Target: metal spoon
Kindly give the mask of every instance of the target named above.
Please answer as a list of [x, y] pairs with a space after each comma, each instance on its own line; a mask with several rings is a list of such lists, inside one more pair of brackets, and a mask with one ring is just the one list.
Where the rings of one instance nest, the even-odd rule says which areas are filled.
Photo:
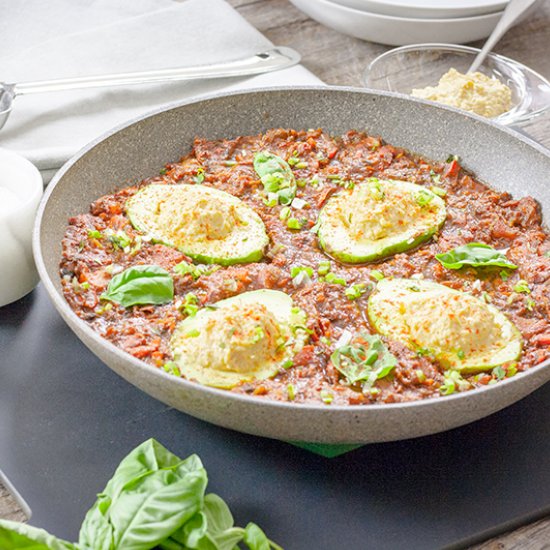
[[251, 75], [274, 71], [290, 67], [299, 63], [301, 57], [299, 53], [289, 47], [277, 47], [239, 60], [209, 65], [157, 70], [142, 72], [135, 72], [45, 81], [18, 83], [0, 83], [0, 129], [4, 126], [13, 106], [13, 102], [16, 96], [38, 93], [75, 89], [138, 84], [155, 82], [230, 77]]
[[483, 62], [488, 54], [505, 33], [516, 21], [521, 15], [535, 4], [539, 0], [510, 0], [504, 12], [497, 25], [485, 43], [479, 54], [477, 55], [467, 73], [475, 72]]

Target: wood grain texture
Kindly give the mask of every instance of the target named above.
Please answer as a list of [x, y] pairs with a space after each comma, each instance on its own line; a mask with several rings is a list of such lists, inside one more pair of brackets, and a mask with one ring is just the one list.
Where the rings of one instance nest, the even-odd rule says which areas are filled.
[[[276, 45], [292, 47], [302, 54], [302, 64], [327, 84], [361, 86], [363, 73], [371, 60], [391, 48], [346, 36], [319, 24], [297, 9], [286, 0], [227, 0], [234, 8]], [[550, 79], [550, 0], [543, 0], [539, 8], [524, 21], [510, 30], [493, 51], [525, 64], [545, 77]], [[550, 517], [544, 519], [494, 538], [473, 547], [469, 550], [550, 550]], [[523, 129], [538, 141], [550, 148], [550, 115], [544, 115]], [[482, 41], [470, 45], [481, 47]]]
[[21, 507], [19, 502], [14, 497], [9, 490], [5, 487], [0, 480], [0, 519], [6, 519], [14, 521], [25, 522], [28, 518], [25, 512]]

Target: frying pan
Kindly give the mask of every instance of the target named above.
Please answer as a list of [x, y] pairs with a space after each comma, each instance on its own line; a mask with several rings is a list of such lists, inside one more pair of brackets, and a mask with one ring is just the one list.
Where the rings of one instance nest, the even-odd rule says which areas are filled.
[[[396, 440], [436, 433], [474, 421], [499, 410], [524, 397], [550, 379], [550, 360], [494, 385], [454, 395], [406, 403], [361, 406], [301, 405], [236, 394], [176, 378], [129, 355], [102, 338], [74, 313], [63, 297], [58, 268], [62, 252], [61, 243], [69, 217], [88, 210], [91, 202], [101, 196], [155, 174], [168, 162], [177, 160], [189, 151], [195, 135], [212, 139], [259, 133], [274, 127], [304, 129], [320, 127], [336, 135], [353, 128], [382, 136], [386, 141], [432, 159], [445, 159], [450, 154], [459, 155], [463, 166], [494, 189], [509, 192], [516, 197], [533, 196], [540, 202], [546, 221], [550, 216], [550, 153], [525, 137], [484, 119], [450, 108], [396, 94], [335, 87], [292, 87], [214, 95], [201, 100], [172, 105], [118, 127], [92, 142], [65, 164], [49, 185], [38, 211], [33, 240], [35, 258], [40, 276], [56, 308], [78, 337], [108, 366], [128, 381], [154, 397], [184, 412], [218, 425], [256, 435], [285, 440], [327, 443], [364, 443]], [[67, 357], [66, 361], [79, 361], [74, 357]]]

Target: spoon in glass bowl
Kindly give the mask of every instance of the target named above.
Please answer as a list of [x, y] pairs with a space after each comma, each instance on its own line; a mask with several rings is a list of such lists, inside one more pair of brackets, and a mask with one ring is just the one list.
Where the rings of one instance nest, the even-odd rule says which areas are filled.
[[516, 22], [519, 17], [535, 4], [539, 0], [510, 0], [497, 25], [485, 43], [479, 54], [476, 57], [468, 70], [468, 73], [475, 72], [481, 65], [488, 54], [498, 42], [509, 28]]
[[138, 84], [169, 81], [220, 78], [253, 75], [279, 70], [298, 64], [301, 58], [299, 53], [289, 47], [275, 47], [269, 50], [238, 60], [208, 65], [125, 73], [44, 81], [17, 83], [0, 83], [0, 129], [4, 126], [13, 107], [13, 103], [16, 96], [48, 92], [77, 89]]

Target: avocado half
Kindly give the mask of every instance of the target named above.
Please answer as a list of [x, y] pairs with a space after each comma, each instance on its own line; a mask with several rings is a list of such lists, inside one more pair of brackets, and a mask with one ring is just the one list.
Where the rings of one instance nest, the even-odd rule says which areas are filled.
[[332, 196], [321, 210], [318, 220], [319, 227], [318, 234], [319, 244], [326, 253], [340, 262], [351, 264], [365, 263], [379, 260], [391, 255], [409, 250], [426, 241], [443, 225], [446, 217], [445, 203], [440, 197], [425, 187], [404, 181], [392, 180], [380, 180], [373, 178], [356, 185], [351, 189], [344, 189]]
[[202, 185], [178, 184], [174, 185], [152, 184], [140, 190], [126, 202], [126, 212], [135, 229], [146, 234], [154, 240], [178, 249], [197, 262], [227, 265], [259, 261], [263, 256], [264, 250], [269, 241], [263, 222], [256, 212], [239, 199], [228, 193], [214, 188]]
[[302, 349], [309, 336], [305, 328], [305, 315], [303, 311], [293, 306], [293, 300], [284, 292], [266, 289], [244, 293], [221, 301], [200, 310], [193, 317], [188, 317], [177, 325], [170, 342], [170, 346], [174, 360], [185, 377], [205, 385], [228, 389], [242, 382], [271, 378], [282, 369], [291, 367], [293, 356]]
[[368, 316], [371, 323], [380, 334], [399, 341], [414, 351], [421, 350], [435, 359], [446, 369], [453, 369], [465, 374], [489, 370], [519, 358], [522, 348], [522, 338], [518, 329], [500, 310], [469, 294], [430, 281], [407, 279], [385, 279], [380, 281], [368, 301]]

